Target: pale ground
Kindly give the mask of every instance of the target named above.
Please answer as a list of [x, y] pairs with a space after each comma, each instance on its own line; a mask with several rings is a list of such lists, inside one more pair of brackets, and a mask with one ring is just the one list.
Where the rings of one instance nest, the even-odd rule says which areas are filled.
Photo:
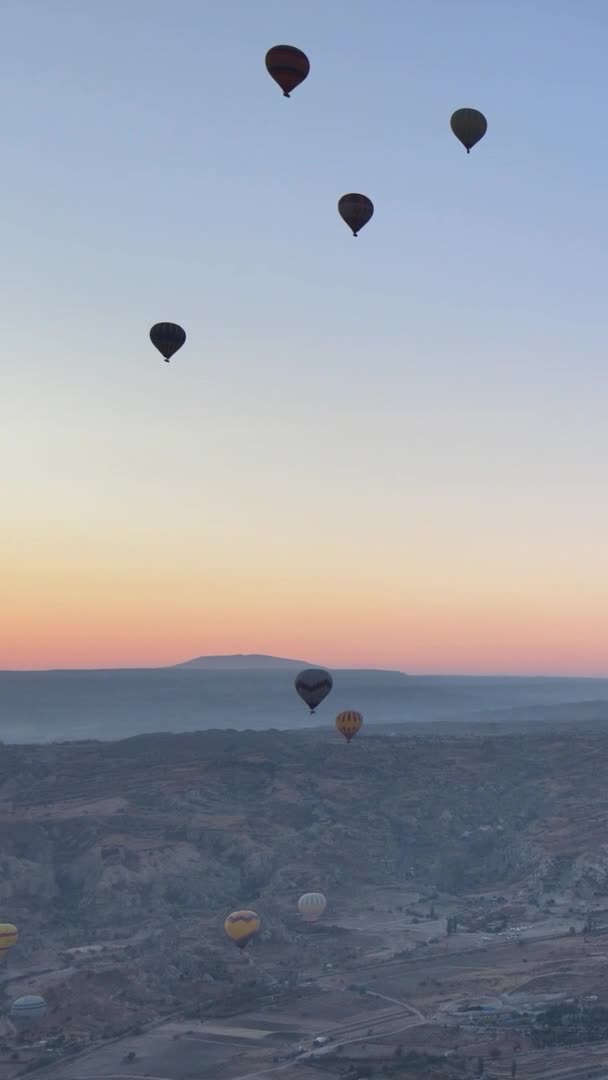
[[[328, 1078], [307, 1062], [306, 1071], [292, 1059], [300, 1053], [323, 1055], [341, 1043], [346, 1066], [349, 1055], [376, 1057], [390, 1055], [396, 1045], [439, 1053], [449, 1052], [455, 1045], [473, 1057], [487, 1055], [494, 1044], [500, 1046], [503, 1058], [491, 1064], [494, 1075], [508, 1077], [515, 1041], [522, 1043], [518, 1056], [518, 1080], [556, 1076], [566, 1080], [588, 1062], [608, 1066], [608, 1043], [557, 1055], [567, 1070], [561, 1077], [554, 1052], [531, 1050], [515, 1032], [454, 1028], [463, 1018], [454, 1014], [460, 1003], [491, 1002], [499, 1007], [517, 1001], [513, 995], [534, 1001], [558, 992], [590, 993], [608, 974], [608, 937], [568, 936], [568, 926], [580, 922], [571, 915], [545, 917], [514, 936], [529, 939], [521, 946], [511, 934], [461, 933], [445, 938], [445, 913], [455, 906], [434, 900], [439, 919], [412, 925], [407, 916], [394, 910], [397, 903], [429, 911], [429, 902], [413, 904], [418, 893], [375, 892], [359, 898], [356, 911], [328, 912], [327, 924], [351, 927], [358, 956], [347, 968], [302, 973], [313, 982], [305, 996], [286, 1007], [275, 1006], [199, 1023], [171, 1020], [140, 1035], [109, 1043], [36, 1077], [57, 1080], [138, 1080], [251, 1080], [276, 1073], [283, 1080]], [[328, 1046], [313, 1050], [312, 1038], [326, 1033], [332, 1037]], [[441, 934], [440, 943], [425, 946], [419, 943]], [[129, 1051], [138, 1055], [131, 1065], [123, 1061]], [[353, 985], [365, 987], [365, 994], [347, 988]], [[16, 1073], [0, 1070], [2, 1080]]]

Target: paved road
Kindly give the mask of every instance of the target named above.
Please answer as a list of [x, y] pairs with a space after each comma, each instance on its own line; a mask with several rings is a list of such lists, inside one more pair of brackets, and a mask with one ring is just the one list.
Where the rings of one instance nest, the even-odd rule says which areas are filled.
[[420, 1022], [426, 1022], [425, 1016], [414, 1006], [408, 1003], [385, 995], [377, 992], [368, 990], [366, 992], [368, 996], [374, 996], [401, 1006], [412, 1013], [418, 1018]]
[[[426, 1023], [426, 1019], [422, 1013], [409, 1003], [372, 991], [366, 991], [367, 995], [379, 998], [401, 1007], [416, 1018], [414, 1022], [410, 1021], [406, 1024], [390, 1030], [383, 1030], [375, 1034], [367, 1034], [345, 1039], [341, 1039], [335, 1035], [342, 1029], [327, 1029], [326, 1033], [332, 1035], [331, 1043], [304, 1053], [296, 1058], [270, 1068], [237, 1076], [232, 1080], [252, 1080], [292, 1066], [298, 1060], [313, 1060], [335, 1051], [338, 1047], [343, 1047], [360, 1042], [367, 1042], [396, 1035], [422, 1023]], [[356, 1025], [358, 1030], [364, 1027], [369, 1028], [380, 1024], [385, 1025], [390, 1021], [390, 1017], [378, 1018], [375, 1022], [368, 1018]]]

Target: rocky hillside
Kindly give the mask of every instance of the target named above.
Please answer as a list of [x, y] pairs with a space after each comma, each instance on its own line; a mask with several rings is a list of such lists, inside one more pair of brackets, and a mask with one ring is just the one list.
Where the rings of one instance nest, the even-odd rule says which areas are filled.
[[0, 763], [0, 895], [3, 917], [61, 931], [73, 944], [95, 932], [161, 926], [166, 920], [201, 915], [220, 925], [225, 912], [247, 903], [265, 907], [279, 934], [281, 912], [293, 909], [294, 893], [312, 887], [351, 897], [359, 887], [422, 880], [454, 893], [519, 880], [535, 888], [571, 886], [585, 897], [603, 891], [608, 881], [608, 792], [602, 763], [608, 759], [608, 735], [459, 738], [366, 738], [348, 745], [330, 735], [214, 732], [176, 736], [139, 737], [121, 742], [2, 748]]
[[[92, 1039], [110, 1037], [176, 1011], [183, 1016], [222, 1015], [277, 994], [304, 993], [306, 973], [353, 966], [387, 941], [373, 929], [382, 922], [408, 921], [414, 935], [421, 920], [435, 918], [428, 900], [435, 887], [451, 896], [441, 910], [463, 910], [463, 926], [487, 925], [487, 910], [457, 897], [486, 889], [520, 898], [493, 915], [504, 920], [522, 918], [528, 904], [546, 907], [558, 893], [577, 909], [608, 906], [595, 897], [608, 890], [608, 794], [603, 765], [608, 755], [608, 736], [603, 734], [507, 736], [368, 736], [348, 745], [337, 736], [313, 731], [296, 735], [273, 731], [204, 733], [139, 737], [119, 742], [0, 747], [0, 917], [18, 924], [22, 936], [0, 971], [0, 1014], [18, 993], [43, 992], [50, 1006], [45, 1029], [73, 1049]], [[221, 927], [227, 912], [252, 905], [262, 916], [263, 932], [251, 952], [242, 954], [225, 941]], [[302, 926], [296, 913], [296, 897], [307, 889], [322, 889], [330, 900], [325, 919], [315, 927]], [[391, 894], [381, 919], [376, 906], [383, 889]], [[441, 919], [432, 933], [446, 933]], [[412, 892], [421, 902], [410, 907]]]

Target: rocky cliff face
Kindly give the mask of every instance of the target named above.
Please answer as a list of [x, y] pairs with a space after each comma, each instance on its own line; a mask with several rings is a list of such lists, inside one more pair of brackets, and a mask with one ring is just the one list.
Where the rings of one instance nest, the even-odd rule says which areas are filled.
[[220, 925], [226, 910], [245, 904], [262, 905], [279, 923], [282, 910], [292, 910], [294, 893], [311, 887], [349, 896], [362, 884], [396, 884], [417, 877], [454, 892], [528, 877], [535, 889], [559, 881], [588, 895], [608, 884], [608, 847], [604, 848], [608, 800], [600, 764], [608, 754], [607, 735], [473, 738], [361, 738], [349, 746], [326, 735], [228, 732], [135, 738], [114, 744], [68, 744], [40, 747], [3, 747], [0, 762], [0, 900], [3, 917], [59, 930], [69, 945], [106, 931], [109, 936], [145, 925], [161, 926], [169, 920], [203, 914]]

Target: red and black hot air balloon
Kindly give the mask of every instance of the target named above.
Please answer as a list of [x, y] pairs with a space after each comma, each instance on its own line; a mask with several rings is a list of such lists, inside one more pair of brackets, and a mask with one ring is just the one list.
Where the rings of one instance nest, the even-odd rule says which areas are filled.
[[150, 331], [150, 338], [154, 346], [160, 351], [166, 362], [182, 347], [186, 339], [186, 334], [182, 327], [176, 324], [165, 322], [154, 324]]
[[278, 45], [268, 51], [265, 58], [266, 67], [270, 75], [282, 90], [285, 97], [290, 97], [290, 93], [305, 80], [309, 73], [310, 65], [308, 58], [302, 51], [295, 47], [287, 45]]
[[465, 147], [468, 155], [475, 144], [481, 140], [487, 131], [487, 121], [485, 117], [480, 111], [470, 108], [462, 108], [457, 110], [452, 114], [450, 122], [452, 132]]
[[338, 203], [338, 210], [341, 217], [351, 229], [355, 238], [360, 229], [364, 227], [370, 220], [374, 212], [374, 207], [372, 202], [367, 196], [356, 193], [349, 193], [341, 197]]

